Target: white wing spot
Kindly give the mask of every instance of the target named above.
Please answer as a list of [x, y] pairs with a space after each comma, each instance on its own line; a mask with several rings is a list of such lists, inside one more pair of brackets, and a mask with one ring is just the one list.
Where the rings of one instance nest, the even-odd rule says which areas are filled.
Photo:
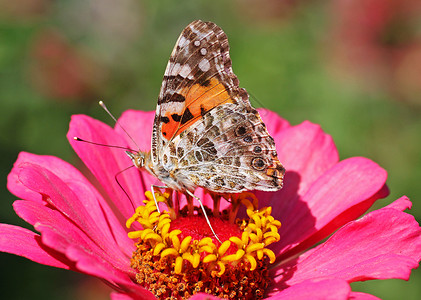
[[195, 42], [194, 40], [194, 45], [197, 47], [201, 46], [200, 45], [200, 41], [196, 40]]
[[201, 48], [200, 51], [200, 52], [202, 55], [206, 55], [207, 54], [207, 50], [205, 48]]
[[184, 64], [181, 68], [180, 73], [179, 71], [179, 75], [183, 77], [184, 78], [186, 78], [191, 72], [191, 68], [186, 64]]
[[165, 73], [165, 75], [170, 76], [175, 76], [179, 74], [181, 67], [179, 63], [176, 63], [175, 65], [171, 63], [167, 68], [167, 69]]
[[179, 48], [184, 48], [190, 41], [183, 36], [181, 35], [179, 39], [178, 44], [181, 47]]
[[198, 67], [199, 67], [201, 71], [206, 72], [210, 69], [210, 64], [208, 60], [204, 58], [205, 59], [203, 59], [199, 62]]

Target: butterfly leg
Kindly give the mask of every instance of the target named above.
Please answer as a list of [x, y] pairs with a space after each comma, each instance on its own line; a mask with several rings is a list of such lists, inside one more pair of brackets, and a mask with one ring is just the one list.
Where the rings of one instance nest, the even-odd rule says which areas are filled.
[[161, 186], [153, 185], [152, 183], [151, 187], [151, 191], [153, 191], [152, 196], [153, 194], [153, 197], [157, 210], [159, 214], [161, 213], [160, 209], [158, 205], [158, 203], [155, 196], [155, 188], [166, 188], [164, 189], [168, 188], [165, 186]]
[[222, 244], [222, 242], [217, 235], [214, 230], [211, 224], [210, 223], [209, 219], [206, 212], [202, 202], [200, 198], [196, 196], [192, 193], [190, 191], [186, 190], [187, 194], [194, 198], [198, 201], [200, 205], [204, 215], [207, 223], [216, 239]]

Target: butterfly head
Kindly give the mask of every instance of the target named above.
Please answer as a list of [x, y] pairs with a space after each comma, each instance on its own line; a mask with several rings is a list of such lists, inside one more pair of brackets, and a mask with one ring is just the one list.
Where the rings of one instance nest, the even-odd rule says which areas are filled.
[[141, 151], [135, 152], [125, 151], [126, 153], [131, 159], [134, 165], [139, 169], [140, 169], [144, 168], [146, 159], [146, 155], [147, 153]]

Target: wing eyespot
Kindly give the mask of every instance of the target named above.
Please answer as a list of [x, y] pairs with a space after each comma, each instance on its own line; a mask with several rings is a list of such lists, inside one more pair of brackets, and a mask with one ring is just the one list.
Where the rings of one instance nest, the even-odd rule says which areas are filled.
[[259, 157], [257, 157], [252, 160], [251, 165], [255, 170], [261, 171], [265, 169], [265, 163], [263, 159]]
[[251, 143], [253, 140], [251, 136], [247, 136], [245, 137], [244, 137], [243, 141], [247, 143]]
[[246, 127], [242, 126], [239, 126], [235, 128], [235, 132], [236, 136], [240, 136], [244, 135], [247, 131]]
[[259, 146], [255, 146], [253, 150], [254, 153], [261, 153], [262, 152], [262, 148]]

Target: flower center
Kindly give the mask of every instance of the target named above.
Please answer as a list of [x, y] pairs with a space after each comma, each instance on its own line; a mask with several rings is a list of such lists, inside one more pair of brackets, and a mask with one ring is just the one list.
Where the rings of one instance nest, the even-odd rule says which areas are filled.
[[[132, 268], [136, 270], [136, 279], [139, 284], [147, 288], [159, 298], [187, 299], [194, 294], [202, 292], [225, 298], [246, 299], [259, 299], [263, 297], [264, 292], [270, 281], [267, 270], [267, 264], [275, 262], [275, 255], [267, 246], [280, 240], [278, 229], [282, 224], [271, 216], [271, 206], [257, 210], [257, 199], [252, 203], [246, 198], [253, 194], [248, 193], [246, 197], [239, 196], [240, 201], [247, 207], [248, 220], [237, 220], [234, 224], [229, 222], [227, 215], [220, 218], [211, 217], [210, 222], [222, 243], [218, 242], [212, 233], [203, 215], [187, 215], [186, 210], [181, 210], [180, 214], [176, 219], [172, 220], [169, 212], [165, 211], [158, 213], [152, 193], [148, 191], [146, 195], [145, 205], [137, 208], [135, 214], [127, 221], [126, 225], [129, 229], [135, 221], [142, 225], [142, 230], [129, 232], [129, 237], [138, 240], [131, 262]], [[169, 194], [154, 193], [156, 201], [165, 203], [169, 202]]]

